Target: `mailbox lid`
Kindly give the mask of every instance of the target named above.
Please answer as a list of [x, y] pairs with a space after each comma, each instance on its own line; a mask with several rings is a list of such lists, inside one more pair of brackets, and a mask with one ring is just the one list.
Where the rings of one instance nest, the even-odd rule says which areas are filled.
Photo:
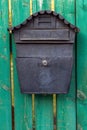
[[14, 36], [16, 43], [24, 43], [26, 40], [28, 44], [30, 40], [31, 41], [32, 41], [36, 42], [37, 40], [40, 41], [50, 40], [51, 41], [68, 41], [69, 43], [72, 42], [74, 43], [75, 37], [75, 33], [80, 31], [79, 30], [76, 26], [73, 25], [69, 22], [62, 16], [61, 15], [56, 13], [57, 12], [52, 11], [44, 10], [46, 11], [41, 11], [36, 13], [32, 15], [28, 18], [22, 23], [21, 24], [10, 29], [12, 32], [13, 30]]
[[[56, 57], [52, 58], [46, 57], [47, 58], [38, 57], [18, 58], [16, 59], [17, 65], [18, 74], [21, 90], [24, 93], [35, 93], [39, 94], [44, 93], [50, 94], [53, 93], [67, 93], [70, 83], [71, 74], [72, 68], [72, 64], [73, 60], [71, 56], [69, 57]], [[47, 61], [47, 65], [43, 65], [43, 61], [45, 60]]]

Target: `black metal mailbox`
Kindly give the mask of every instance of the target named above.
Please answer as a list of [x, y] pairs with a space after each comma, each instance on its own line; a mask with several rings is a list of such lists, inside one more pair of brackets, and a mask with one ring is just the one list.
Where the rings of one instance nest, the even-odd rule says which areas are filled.
[[59, 14], [58, 14], [53, 11], [41, 11], [32, 15], [21, 24], [11, 29], [14, 34], [14, 38], [16, 43], [17, 56], [16, 61], [18, 73], [19, 80], [20, 84], [21, 92], [26, 93], [46, 94], [61, 93], [67, 93], [69, 89], [71, 77], [73, 62], [73, 43], [75, 42], [75, 38], [76, 32], [79, 32], [79, 29], [75, 26], [71, 24], [66, 20]]

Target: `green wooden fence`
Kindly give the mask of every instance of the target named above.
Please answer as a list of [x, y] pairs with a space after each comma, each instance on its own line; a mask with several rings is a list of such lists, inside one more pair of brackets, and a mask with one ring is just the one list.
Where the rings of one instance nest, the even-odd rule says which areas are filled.
[[[11, 0], [5, 1], [7, 0], [1, 0], [0, 3], [0, 130], [13, 130], [11, 129], [18, 130], [87, 130], [87, 32], [86, 34], [87, 28], [87, 0]], [[14, 40], [15, 39], [11, 38], [7, 30], [8, 25], [9, 26], [14, 26], [19, 24], [25, 20], [31, 14], [35, 12], [42, 10], [54, 10], [59, 13], [61, 14], [68, 20], [72, 23], [76, 25], [80, 28], [80, 32], [77, 36], [76, 42], [74, 48], [74, 59], [75, 63], [73, 69], [72, 80], [69, 93], [65, 95], [61, 94], [57, 95], [31, 95], [21, 94], [16, 67], [15, 59], [16, 55], [16, 50]], [[11, 68], [10, 70], [12, 62], [13, 64], [13, 71]], [[12, 111], [14, 107], [14, 111], [12, 113]], [[14, 124], [11, 122], [14, 121]], [[12, 101], [13, 99], [14, 103]]]

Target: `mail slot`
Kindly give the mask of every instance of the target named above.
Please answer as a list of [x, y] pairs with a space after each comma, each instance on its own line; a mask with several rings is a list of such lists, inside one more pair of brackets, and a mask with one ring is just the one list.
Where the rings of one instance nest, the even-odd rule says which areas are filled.
[[53, 11], [45, 10], [46, 11], [41, 11], [36, 13], [32, 15], [19, 25], [10, 29], [13, 33], [16, 45], [16, 51], [17, 53], [16, 58], [16, 62], [18, 75], [21, 91], [22, 93], [33, 94], [31, 93], [40, 94], [51, 94], [56, 93], [54, 94], [63, 93], [67, 93], [70, 87], [70, 83], [72, 74], [73, 62], [73, 47], [75, 40], [76, 33], [80, 30], [75, 26], [70, 23], [66, 20], [59, 14]]

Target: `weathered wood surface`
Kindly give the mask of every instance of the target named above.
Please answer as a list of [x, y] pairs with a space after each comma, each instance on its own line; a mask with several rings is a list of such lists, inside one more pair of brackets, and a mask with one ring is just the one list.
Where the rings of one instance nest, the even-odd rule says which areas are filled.
[[4, 1], [0, 1], [0, 129], [3, 130], [10, 130], [12, 129], [11, 120], [11, 95], [10, 80], [10, 49], [9, 44], [10, 46], [9, 39], [9, 35], [7, 30], [8, 24], [8, 13], [7, 15], [8, 10], [8, 6], [7, 6], [8, 4], [6, 0], [2, 0]]
[[[15, 45], [13, 40], [12, 43], [12, 49], [13, 57], [14, 77], [14, 111], [15, 115], [14, 113], [15, 119], [15, 130], [32, 130], [32, 99], [31, 95], [27, 95], [21, 94], [20, 89], [20, 88], [17, 75], [16, 65], [15, 60], [16, 54], [16, 50]], [[14, 26], [21, 23], [22, 22], [29, 16], [30, 9], [28, 8], [30, 8], [29, 4], [30, 6], [30, 1], [28, 0], [24, 1], [26, 0], [15, 0], [17, 1], [13, 0], [12, 1], [12, 21], [13, 21], [12, 25]]]
[[76, 9], [76, 22], [77, 24], [80, 28], [80, 32], [77, 39], [77, 129], [80, 130], [87, 130], [87, 76], [86, 78], [87, 74], [87, 0], [77, 0], [76, 7], [77, 11]]

